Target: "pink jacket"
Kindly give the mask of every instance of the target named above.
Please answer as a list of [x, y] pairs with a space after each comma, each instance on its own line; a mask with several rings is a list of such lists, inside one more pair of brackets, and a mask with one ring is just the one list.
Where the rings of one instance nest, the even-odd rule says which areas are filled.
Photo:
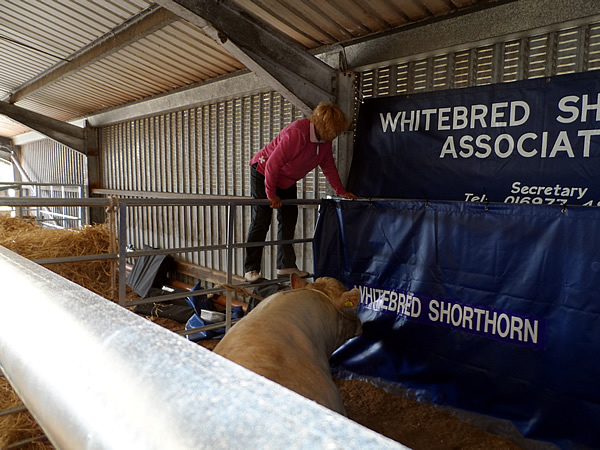
[[329, 183], [338, 195], [345, 195], [346, 191], [342, 184], [333, 158], [331, 141], [318, 141], [314, 132], [314, 127], [308, 119], [301, 119], [291, 123], [282, 130], [277, 137], [255, 154], [250, 163], [252, 165], [257, 163], [257, 170], [265, 176], [265, 186], [267, 197], [271, 198], [275, 196], [277, 186], [284, 189], [291, 187], [295, 183], [316, 167], [320, 166]]

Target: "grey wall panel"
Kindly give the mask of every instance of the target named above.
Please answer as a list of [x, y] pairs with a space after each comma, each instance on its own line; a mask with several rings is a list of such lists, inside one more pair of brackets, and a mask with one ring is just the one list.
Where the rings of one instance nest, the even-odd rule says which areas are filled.
[[[80, 153], [50, 139], [44, 139], [25, 144], [20, 147], [20, 163], [30, 181], [36, 183], [51, 183], [59, 185], [68, 184], [75, 184], [84, 186], [88, 185], [87, 164], [87, 157]], [[74, 187], [47, 186], [40, 187], [37, 194], [27, 194], [43, 197], [77, 198], [81, 195], [87, 196], [87, 189], [81, 189]], [[82, 226], [80, 221], [68, 219], [64, 220], [51, 220], [50, 216], [43, 213], [37, 213], [38, 217], [47, 219], [47, 226], [72, 227]], [[87, 218], [87, 209], [59, 207], [50, 207], [45, 210], [55, 213], [79, 217], [83, 214]]]
[[21, 146], [21, 164], [27, 174], [33, 182], [46, 183], [77, 184], [87, 184], [88, 180], [87, 175], [87, 160], [86, 156], [59, 143], [50, 139], [44, 139]]
[[483, 85], [593, 70], [600, 69], [600, 23], [589, 23], [553, 32], [493, 43], [458, 51], [441, 52], [434, 56], [429, 55], [425, 56], [414, 55], [394, 64], [365, 70], [360, 75], [360, 94], [362, 98], [386, 96]]
[[[104, 188], [109, 189], [137, 190], [141, 191], [243, 196], [250, 197], [250, 160], [255, 153], [278, 134], [281, 129], [292, 121], [303, 117], [302, 113], [277, 93], [265, 92], [147, 118], [115, 124], [103, 128], [101, 148]], [[225, 207], [174, 207], [136, 208], [130, 214], [128, 242], [139, 248], [144, 244], [162, 248], [168, 248], [225, 243], [227, 235], [227, 211]], [[321, 172], [315, 170], [299, 183], [299, 197], [304, 198], [318, 198], [325, 195], [326, 182]], [[209, 253], [176, 255], [184, 260], [218, 270], [226, 270], [226, 251], [214, 251]], [[316, 220], [316, 209], [301, 207], [296, 237], [312, 236]], [[236, 212], [237, 224], [235, 231], [236, 242], [244, 242], [250, 221], [251, 211], [249, 207], [239, 207]], [[309, 244], [296, 245], [300, 266], [312, 270], [312, 249]], [[264, 254], [264, 276], [273, 277], [276, 257], [276, 247], [267, 247]], [[243, 250], [236, 250], [234, 262], [235, 274], [243, 275]], [[267, 239], [275, 239], [275, 234], [270, 234]]]

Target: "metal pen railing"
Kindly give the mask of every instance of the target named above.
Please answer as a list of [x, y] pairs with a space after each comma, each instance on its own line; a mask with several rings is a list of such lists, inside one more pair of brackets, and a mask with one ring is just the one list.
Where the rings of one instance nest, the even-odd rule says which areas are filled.
[[[69, 206], [54, 207], [42, 204], [23, 207], [16, 207], [12, 208], [14, 215], [21, 218], [29, 216], [33, 217], [37, 223], [50, 228], [72, 228], [89, 224], [89, 213], [87, 208], [75, 205]], [[87, 196], [87, 187], [82, 184], [73, 184], [26, 182], [0, 182], [0, 193], [10, 194], [6, 197], [0, 197], [0, 205], [7, 206], [2, 204], [2, 198], [36, 198], [41, 200], [55, 198], [68, 199], [79, 199]]]
[[[237, 225], [236, 211], [237, 207], [249, 207], [260, 204], [269, 204], [268, 200], [262, 200], [225, 196], [174, 196], [163, 195], [159, 198], [118, 198], [82, 198], [78, 199], [56, 198], [0, 198], [0, 204], [12, 207], [30, 208], [40, 204], [46, 207], [71, 207], [78, 206], [88, 208], [100, 207], [112, 209], [117, 205], [117, 229], [118, 249], [116, 253], [49, 258], [34, 260], [40, 264], [48, 264], [110, 259], [117, 261], [118, 285], [118, 301], [121, 306], [134, 306], [144, 304], [165, 302], [189, 297], [226, 292], [225, 321], [179, 332], [182, 336], [225, 326], [226, 332], [232, 325], [231, 309], [233, 300], [231, 290], [223, 287], [213, 287], [182, 293], [175, 293], [143, 298], [138, 300], [128, 300], [126, 286], [127, 282], [127, 259], [145, 256], [198, 252], [208, 252], [221, 250], [226, 252], [226, 284], [233, 285], [233, 254], [236, 249], [258, 246], [269, 246], [285, 244], [312, 243], [312, 237], [289, 240], [274, 240], [258, 243], [236, 242], [234, 230]], [[200, 207], [223, 206], [227, 208], [227, 226], [226, 241], [212, 245], [128, 251], [127, 232], [128, 209], [142, 206], [152, 207], [169, 206], [191, 206]], [[301, 205], [316, 208], [321, 201], [308, 199], [283, 200], [284, 205]]]
[[[204, 198], [200, 200], [175, 198], [171, 199], [119, 199], [119, 273], [119, 303], [124, 306], [167, 301], [192, 296], [196, 296], [218, 292], [222, 292], [223, 288], [202, 289], [187, 293], [177, 293], [145, 298], [145, 299], [132, 302], [126, 301], [126, 286], [122, 281], [126, 276], [126, 268], [125, 261], [128, 256], [136, 257], [150, 255], [155, 255], [222, 250], [226, 250], [226, 284], [233, 285], [233, 253], [235, 249], [251, 247], [312, 242], [312, 237], [292, 240], [277, 240], [260, 243], [235, 243], [236, 210], [237, 206], [250, 206], [260, 204], [269, 204], [268, 200], [240, 199], [233, 197], [216, 197], [211, 199]], [[153, 250], [127, 251], [126, 232], [126, 221], [122, 219], [127, 215], [127, 208], [136, 206], [227, 206], [227, 231], [225, 243], [207, 246], [199, 246]], [[232, 322], [231, 312], [232, 300], [232, 291], [226, 288], [226, 297], [225, 322], [218, 324], [213, 324], [180, 332], [182, 334], [192, 334], [197, 332], [225, 326], [226, 332], [230, 329]], [[312, 205], [316, 207], [320, 202], [316, 200], [285, 200], [282, 204]]]

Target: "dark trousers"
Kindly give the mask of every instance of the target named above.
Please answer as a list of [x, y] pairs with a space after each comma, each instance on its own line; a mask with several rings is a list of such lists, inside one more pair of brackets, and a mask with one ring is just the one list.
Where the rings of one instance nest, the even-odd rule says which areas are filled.
[[[264, 242], [272, 221], [272, 208], [268, 205], [254, 205], [252, 209], [252, 218], [246, 242]], [[284, 205], [277, 209], [278, 230], [277, 235], [277, 240], [293, 240], [298, 216], [298, 207], [294, 205]], [[277, 264], [277, 269], [296, 268], [296, 255], [292, 244], [278, 245]], [[246, 252], [246, 257], [244, 266], [245, 272], [254, 271], [261, 272], [263, 247], [247, 247]], [[254, 199], [267, 199], [264, 182], [266, 177], [256, 170], [255, 164], [251, 168], [251, 194]], [[289, 188], [285, 189], [277, 188], [275, 193], [283, 200], [297, 198], [297, 188], [295, 184]]]

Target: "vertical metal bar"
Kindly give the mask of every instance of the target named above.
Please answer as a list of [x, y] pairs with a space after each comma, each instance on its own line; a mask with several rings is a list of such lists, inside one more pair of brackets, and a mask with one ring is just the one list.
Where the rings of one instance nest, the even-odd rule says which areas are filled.
[[504, 81], [504, 65], [505, 43], [503, 42], [497, 43], [493, 46], [492, 67], [492, 83], [500, 83]]
[[545, 74], [546, 77], [553, 77], [556, 73], [558, 50], [558, 32], [552, 32], [548, 34], [546, 59]]
[[[79, 207], [79, 212], [80, 224], [81, 226], [90, 224], [89, 223], [88, 216], [87, 214], [88, 210], [86, 207], [80, 206]], [[78, 198], [82, 199], [84, 196], [84, 186], [82, 185], [78, 185]]]
[[447, 73], [446, 88], [451, 89], [455, 88], [456, 76], [456, 52], [451, 52], [448, 54]]
[[[397, 85], [398, 71], [398, 64], [392, 64], [390, 67], [390, 72], [389, 77], [390, 75], [389, 86], [390, 94], [388, 95], [397, 95], [398, 93]], [[353, 78], [352, 83], [353, 85], [355, 82], [356, 78], [354, 74], [352, 77]]]
[[579, 44], [577, 48], [576, 62], [575, 71], [578, 72], [588, 71], [588, 58], [590, 43], [590, 25], [583, 25], [578, 29], [579, 33]]
[[407, 88], [406, 93], [410, 94], [414, 92], [415, 80], [415, 62], [413, 61], [409, 61], [407, 65]]
[[[64, 185], [61, 185], [61, 198], [66, 198], [65, 189]], [[62, 228], [67, 228], [67, 219], [63, 217], [62, 218]], [[65, 207], [61, 207], [60, 210], [63, 215], [67, 214], [64, 212], [69, 209]]]
[[520, 48], [518, 64], [517, 81], [527, 79], [529, 78], [530, 58], [530, 41], [527, 37], [520, 40]]
[[425, 60], [426, 62], [426, 68], [427, 66], [425, 77], [426, 77], [425, 82], [425, 86], [426, 91], [431, 91], [433, 90], [434, 82], [433, 80], [434, 76], [434, 72], [435, 66], [433, 57], [430, 57]]
[[467, 87], [469, 87], [477, 85], [477, 73], [478, 55], [477, 48], [471, 48], [468, 53], [469, 57], [468, 58], [468, 67], [467, 72], [468, 76]]
[[[227, 269], [226, 280], [227, 284], [232, 284], [233, 258], [234, 248], [233, 248], [235, 232], [235, 202], [228, 202], [228, 219], [227, 242]], [[231, 289], [226, 289], [226, 332], [228, 332], [231, 327], [231, 315], [232, 293]]]
[[127, 220], [126, 216], [127, 212], [127, 205], [125, 200], [121, 198], [119, 205], [119, 215], [118, 219], [119, 227], [119, 233], [118, 237], [119, 247], [118, 251], [119, 255], [118, 268], [119, 266], [119, 304], [124, 306], [126, 302], [126, 238]]
[[[44, 211], [42, 207], [38, 207], [37, 210], [37, 215], [39, 218], [41, 214], [41, 219], [45, 222], [45, 217], [43, 213], [40, 214], [40, 211]], [[50, 193], [49, 194], [49, 198], [54, 198], [54, 187], [52, 184], [49, 188]], [[48, 221], [53, 220], [55, 224], [56, 222], [57, 224], [57, 220], [54, 215], [48, 215]], [[57, 211], [58, 207], [49, 207], [48, 210], [49, 211], [53, 212]]]
[[[85, 224], [83, 214], [84, 214], [84, 210], [82, 206], [80, 206], [76, 209], [78, 209], [79, 225], [82, 226]], [[78, 185], [77, 190], [77, 197], [81, 199], [83, 197], [81, 185]]]

